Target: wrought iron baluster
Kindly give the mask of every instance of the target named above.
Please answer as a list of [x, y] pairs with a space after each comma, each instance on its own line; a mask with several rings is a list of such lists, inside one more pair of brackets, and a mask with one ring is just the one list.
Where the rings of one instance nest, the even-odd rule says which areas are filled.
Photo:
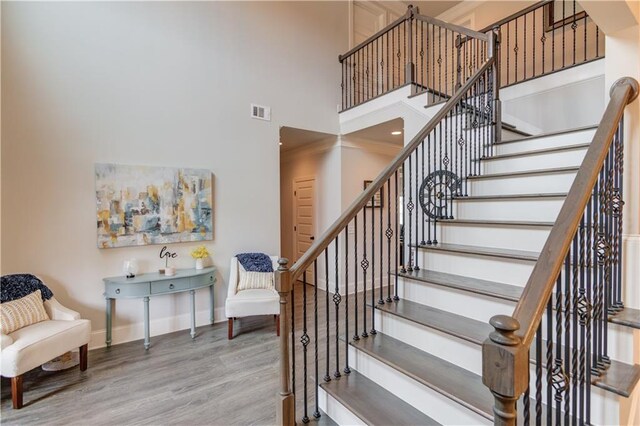
[[[577, 419], [578, 401], [578, 384], [579, 386], [578, 373], [579, 333], [578, 324], [579, 317], [578, 314], [579, 307], [578, 303], [579, 299], [579, 260], [579, 240], [582, 229], [579, 227], [572, 241], [571, 254], [572, 263], [571, 268], [571, 280], [566, 278], [567, 283], [571, 282], [571, 302], [572, 306], [571, 313], [571, 333], [572, 339], [571, 362], [571, 376], [572, 392], [571, 399], [572, 405], [571, 412], [574, 413], [574, 419]], [[565, 412], [570, 413], [567, 402], [565, 405]], [[565, 341], [565, 346], [569, 346]]]
[[363, 270], [363, 299], [362, 303], [363, 319], [363, 331], [361, 335], [363, 337], [368, 337], [367, 328], [367, 302], [366, 298], [367, 294], [367, 270], [369, 266], [369, 262], [367, 258], [367, 219], [366, 210], [363, 210], [363, 258], [361, 262], [361, 266]]
[[383, 221], [384, 199], [384, 184], [380, 190], [380, 197], [379, 220], [379, 258], [380, 264], [379, 269], [380, 273], [379, 280], [379, 293], [378, 304], [384, 304], [384, 291], [383, 287], [384, 281], [383, 276], [384, 260], [383, 251], [384, 247], [383, 240]]
[[314, 377], [315, 387], [315, 409], [313, 415], [314, 418], [320, 418], [319, 401], [319, 353], [318, 330], [318, 284], [317, 259], [313, 262], [314, 292], [314, 339], [315, 373]]
[[507, 87], [509, 85], [510, 77], [509, 73], [510, 59], [510, 22], [507, 22], [506, 27], [507, 25], [506, 38], [506, 83]]
[[391, 246], [391, 239], [393, 235], [393, 230], [391, 226], [391, 179], [389, 178], [386, 183], [387, 187], [387, 228], [385, 234], [387, 241], [387, 295], [386, 302], [389, 303], [392, 301], [391, 296], [391, 289], [392, 285], [391, 280], [391, 259], [392, 255]]
[[553, 380], [553, 325], [553, 311], [551, 298], [547, 303], [546, 316], [547, 321], [546, 328], [546, 371], [547, 379], [546, 402], [546, 425], [552, 425], [552, 404], [553, 390], [552, 386]]
[[543, 403], [542, 398], [542, 378], [543, 366], [542, 349], [543, 345], [542, 332], [542, 324], [540, 323], [537, 328], [536, 337], [535, 373], [535, 383], [536, 387], [535, 400], [536, 401], [535, 408], [535, 414], [536, 426], [541, 426], [542, 422], [542, 407]]
[[565, 6], [566, 2], [564, 0], [560, 3], [562, 3], [562, 26], [561, 24], [562, 30], [562, 68], [566, 67], [565, 66], [566, 46], [565, 48], [566, 43], [565, 38], [566, 40], [565, 29], [565, 24], [564, 26], [566, 14], [565, 13]]
[[308, 410], [308, 373], [307, 364], [308, 366], [307, 353], [308, 345], [310, 341], [307, 331], [307, 289], [306, 270], [303, 274], [303, 313], [302, 311], [303, 319], [303, 333], [300, 339], [303, 349], [303, 412], [302, 423], [309, 423]]
[[[334, 376], [336, 378], [342, 377], [341, 376], [339, 364], [339, 316], [339, 307], [341, 299], [339, 284], [339, 240], [337, 236], [334, 241], [335, 273], [335, 291], [333, 297], [333, 302], [335, 306], [335, 358], [336, 356]], [[348, 347], [348, 339], [346, 344]]]
[[[419, 202], [419, 198], [418, 193], [420, 185], [419, 180], [419, 171], [418, 167], [419, 159], [418, 152], [420, 147], [417, 147], [415, 151], [415, 209], [416, 207], [415, 216], [415, 232], [414, 257], [413, 268], [416, 272], [420, 269], [418, 264], [417, 255], [419, 243], [419, 219], [420, 213], [418, 209]], [[422, 140], [421, 145], [423, 146], [424, 142]]]
[[376, 307], [375, 298], [375, 284], [376, 266], [375, 260], [376, 256], [375, 243], [375, 209], [374, 196], [371, 199], [371, 266], [371, 298], [370, 302], [371, 308], [371, 328], [368, 334], [374, 335], [376, 334], [375, 325], [375, 311]]
[[329, 305], [330, 307], [329, 296], [329, 266], [328, 248], [324, 250], [325, 270], [325, 304], [326, 326], [326, 368], [325, 372], [324, 381], [327, 382], [331, 381], [330, 368], [330, 312]]
[[344, 370], [344, 374], [352, 373], [349, 367], [349, 225], [347, 225], [344, 230]]
[[516, 18], [514, 23], [515, 27], [514, 42], [514, 83], [518, 83], [518, 54], [519, 50], [518, 41], [518, 19]]
[[[358, 324], [358, 213], [354, 217], [354, 334], [352, 338], [353, 340], [358, 341], [359, 339]], [[363, 311], [366, 311], [366, 306], [363, 306]]]
[[400, 229], [399, 225], [398, 198], [399, 193], [398, 186], [398, 169], [394, 173], [394, 181], [395, 189], [394, 193], [395, 221], [395, 271], [394, 282], [395, 286], [394, 291], [394, 300], [398, 301], [398, 270], [400, 262], [399, 255], [399, 239]]
[[576, 16], [576, 2], [577, 1], [573, 0], [573, 22], [571, 26], [571, 27], [573, 31], [573, 65], [577, 64], [576, 63], [576, 31], [577, 27]]
[[[291, 356], [291, 389], [294, 394], [296, 393], [296, 359], [295, 322], [295, 303], [290, 303], [291, 307]], [[293, 286], [291, 293], [290, 300], [293, 301], [295, 300], [295, 289]]]
[[[421, 144], [422, 153], [421, 166], [421, 178], [420, 182], [423, 182], [425, 178], [425, 140], [423, 140]], [[421, 218], [422, 238], [419, 244], [423, 246], [426, 244], [425, 237], [425, 214], [424, 209], [420, 209]], [[416, 185], [417, 192], [421, 186]], [[416, 197], [419, 201], [419, 192]], [[427, 138], [430, 136], [428, 134]], [[428, 148], [428, 141], [427, 146]]]
[[[564, 363], [563, 370], [565, 374], [566, 381], [564, 389], [564, 395], [562, 396], [564, 403], [564, 420], [565, 424], [569, 424], [570, 405], [571, 399], [570, 388], [572, 376], [571, 375], [571, 330], [572, 324], [570, 319], [572, 294], [571, 287], [571, 256], [569, 251], [565, 259], [564, 291], [563, 298], [564, 304], [563, 308], [564, 314]], [[561, 274], [558, 279], [562, 281]], [[560, 339], [559, 344], [560, 347]]]

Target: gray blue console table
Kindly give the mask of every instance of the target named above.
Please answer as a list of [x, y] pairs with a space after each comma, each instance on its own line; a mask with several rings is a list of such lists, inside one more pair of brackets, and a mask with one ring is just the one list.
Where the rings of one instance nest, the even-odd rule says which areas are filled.
[[150, 346], [149, 301], [151, 296], [169, 294], [189, 291], [191, 296], [191, 337], [195, 339], [195, 290], [200, 288], [209, 287], [210, 291], [210, 322], [214, 322], [214, 285], [216, 281], [216, 268], [211, 267], [200, 270], [192, 269], [177, 270], [175, 276], [168, 276], [157, 273], [140, 274], [132, 278], [116, 277], [104, 278], [106, 305], [106, 346], [110, 347], [112, 340], [112, 313], [115, 299], [122, 298], [143, 298], [144, 304], [144, 346], [146, 350]]

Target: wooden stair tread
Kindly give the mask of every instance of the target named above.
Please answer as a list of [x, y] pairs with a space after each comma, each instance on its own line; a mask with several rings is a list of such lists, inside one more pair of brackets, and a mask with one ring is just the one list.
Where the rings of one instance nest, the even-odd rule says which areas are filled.
[[359, 373], [352, 371], [351, 373], [329, 382], [323, 383], [319, 386], [368, 425], [405, 425], [409, 426], [422, 425], [439, 425], [439, 423]]
[[440, 219], [439, 222], [443, 224], [451, 224], [474, 225], [499, 226], [529, 227], [552, 227], [555, 222], [532, 221], [523, 221], [501, 220], [487, 220], [465, 219]]
[[489, 390], [483, 384], [480, 376], [446, 361], [384, 334], [379, 333], [359, 340], [350, 342], [351, 345], [419, 382], [490, 420], [493, 420], [492, 409], [494, 399]]
[[568, 129], [557, 131], [546, 132], [541, 134], [533, 135], [526, 137], [516, 139], [512, 140], [502, 141], [497, 144], [511, 143], [518, 142], [527, 141], [535, 139], [554, 136], [572, 133], [576, 133], [587, 130], [591, 130], [596, 129], [599, 125], [590, 125], [588, 126], [580, 127], [576, 128]]
[[[591, 383], [595, 386], [614, 393], [627, 398], [633, 390], [636, 384], [640, 379], [640, 365], [636, 364], [629, 364], [615, 360], [611, 360], [609, 367], [605, 370], [601, 376], [591, 375]], [[534, 339], [530, 348], [530, 360], [533, 365], [535, 363], [536, 343]], [[544, 369], [546, 367], [546, 341], [543, 341], [542, 356], [541, 362]], [[565, 353], [565, 347], [562, 343], [560, 346], [561, 353]], [[557, 346], [553, 345], [553, 353], [557, 351]]]
[[621, 362], [615, 360], [611, 360], [611, 363], [606, 371], [600, 376], [592, 377], [592, 383], [596, 386], [615, 393], [628, 398], [636, 385], [640, 380], [640, 365], [636, 364], [631, 365]]
[[471, 161], [482, 161], [497, 160], [501, 159], [522, 157], [542, 154], [566, 151], [578, 150], [588, 148], [590, 144], [586, 143], [578, 144], [561, 146], [549, 148], [530, 150], [514, 153], [501, 154], [497, 154], [492, 156], [478, 158]]
[[496, 248], [479, 246], [474, 246], [454, 244], [438, 243], [439, 244], [425, 245], [418, 245], [423, 250], [452, 252], [459, 253], [504, 258], [529, 261], [538, 261], [539, 253], [535, 252], [520, 250]]
[[[491, 421], [494, 420], [493, 406], [494, 399], [488, 388], [482, 382], [482, 377], [449, 362], [418, 349], [391, 337], [379, 333], [350, 343], [353, 347], [386, 364], [411, 378], [445, 396]], [[518, 402], [518, 424], [523, 424], [523, 403], [521, 398]], [[530, 415], [533, 420], [535, 414], [535, 399], [530, 399], [531, 410]], [[543, 403], [543, 412], [547, 406]], [[555, 419], [555, 409], [553, 409], [553, 416]], [[542, 424], [546, 424], [544, 418]]]
[[[465, 340], [474, 344], [481, 345], [494, 329], [487, 323], [421, 304], [401, 299], [399, 301], [382, 305], [377, 305], [377, 309], [387, 312], [413, 322]], [[627, 397], [640, 379], [640, 365], [631, 365], [619, 361], [611, 360], [611, 364], [600, 377], [592, 376], [592, 384], [605, 390]], [[531, 348], [531, 361], [533, 364], [535, 357], [535, 341]], [[543, 365], [547, 364], [543, 355]]]
[[403, 273], [399, 272], [397, 276], [442, 286], [498, 298], [516, 302], [518, 301], [522, 292], [522, 287], [469, 277], [451, 274], [428, 270], [422, 269], [421, 270]]
[[565, 198], [567, 195], [567, 193], [527, 193], [523, 194], [513, 194], [491, 195], [462, 196], [454, 196], [453, 199], [456, 200], [468, 201], [487, 200], [519, 199], [542, 198]]
[[640, 329], [640, 310], [626, 307], [622, 311], [613, 316], [609, 316], [609, 321], [613, 323], [630, 327]]
[[571, 172], [577, 172], [580, 168], [577, 166], [569, 166], [567, 167], [562, 167], [532, 170], [509, 172], [492, 173], [475, 176], [468, 176], [468, 180], [492, 179], [510, 177], [531, 176], [535, 175], [556, 174]]
[[487, 323], [475, 320], [446, 311], [406, 300], [402, 299], [398, 301], [375, 306], [378, 310], [389, 313], [413, 322], [422, 325], [476, 344], [480, 344], [489, 337], [489, 333], [493, 332], [493, 327]]

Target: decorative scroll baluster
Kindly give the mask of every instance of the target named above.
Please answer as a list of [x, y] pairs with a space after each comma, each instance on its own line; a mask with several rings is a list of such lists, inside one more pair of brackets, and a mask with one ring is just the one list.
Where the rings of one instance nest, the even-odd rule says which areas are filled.
[[367, 328], [367, 270], [369, 266], [369, 262], [367, 258], [367, 220], [366, 209], [363, 213], [363, 258], [360, 265], [363, 270], [363, 285], [362, 306], [363, 330], [361, 336], [364, 338], [368, 337]]
[[385, 232], [385, 235], [387, 239], [387, 295], [386, 302], [388, 303], [392, 302], [391, 295], [392, 282], [391, 275], [391, 256], [392, 258], [391, 241], [394, 233], [391, 224], [391, 212], [392, 208], [391, 199], [391, 181], [389, 178], [386, 183], [387, 189], [387, 228]]
[[303, 312], [302, 311], [303, 318], [303, 333], [300, 339], [303, 349], [303, 358], [302, 356], [303, 364], [303, 412], [302, 423], [309, 423], [308, 410], [308, 375], [307, 366], [308, 362], [307, 357], [307, 349], [310, 339], [307, 333], [307, 285], [306, 272], [303, 272]]
[[335, 259], [335, 291], [332, 298], [335, 306], [335, 368], [334, 377], [337, 378], [341, 377], [339, 362], [339, 307], [341, 300], [340, 290], [339, 285], [339, 268], [338, 264], [339, 260], [339, 253], [338, 236], [335, 239], [334, 251]]

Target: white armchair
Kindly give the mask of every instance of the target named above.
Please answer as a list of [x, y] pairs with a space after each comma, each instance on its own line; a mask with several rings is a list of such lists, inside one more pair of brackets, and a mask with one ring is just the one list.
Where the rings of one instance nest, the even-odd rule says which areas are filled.
[[11, 378], [13, 409], [20, 409], [23, 405], [23, 394], [22, 375], [27, 372], [71, 350], [80, 348], [80, 370], [84, 372], [87, 368], [88, 345], [91, 329], [90, 320], [80, 319], [80, 314], [65, 307], [53, 297], [43, 303], [50, 320], [42, 321], [19, 329], [7, 335], [1, 334], [0, 372], [2, 376]]
[[[230, 269], [230, 273], [228, 293], [225, 305], [225, 312], [228, 319], [228, 340], [234, 339], [233, 333], [234, 321], [236, 318], [260, 315], [274, 315], [276, 322], [276, 332], [279, 337], [279, 315], [280, 311], [279, 296], [275, 289], [250, 289], [237, 291], [239, 280], [239, 272], [240, 264], [235, 256], [231, 258]], [[278, 267], [278, 256], [270, 256], [274, 272]]]

